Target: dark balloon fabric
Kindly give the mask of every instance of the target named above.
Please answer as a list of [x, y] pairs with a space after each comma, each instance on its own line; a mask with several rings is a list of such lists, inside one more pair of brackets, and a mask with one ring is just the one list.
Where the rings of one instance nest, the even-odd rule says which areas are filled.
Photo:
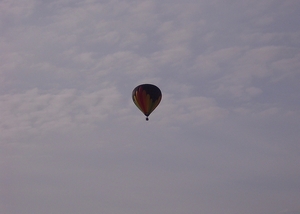
[[158, 105], [160, 102], [162, 98], [162, 94], [160, 89], [156, 86], [151, 84], [143, 84], [141, 85], [140, 85], [135, 88], [132, 93], [132, 97], [133, 101], [138, 108], [143, 112], [146, 117], [146, 120], [148, 120], [148, 117]]

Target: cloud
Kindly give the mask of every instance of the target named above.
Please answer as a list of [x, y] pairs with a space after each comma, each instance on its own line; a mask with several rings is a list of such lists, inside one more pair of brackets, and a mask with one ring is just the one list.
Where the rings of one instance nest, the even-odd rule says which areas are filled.
[[[299, 38], [298, 9], [299, 1], [293, 0], [283, 2], [270, 0], [238, 1], [196, 1], [192, 0], [134, 1], [57, 0], [50, 2], [1, 1], [0, 6], [0, 112], [0, 165], [1, 171], [0, 186], [0, 212], [5, 213], [123, 213], [188, 213], [257, 214], [299, 211], [299, 191], [296, 187], [299, 183], [298, 163], [299, 159]], [[131, 98], [132, 88], [143, 83], [152, 83], [161, 88], [163, 95], [161, 103], [146, 122], [143, 115], [134, 105]]]
[[163, 97], [162, 103], [159, 107], [161, 108], [154, 114], [158, 114], [162, 121], [162, 123], [180, 123], [199, 124], [197, 125], [209, 123], [226, 117], [229, 111], [218, 106], [214, 100], [209, 98], [203, 97], [199, 97], [177, 98], [172, 96], [168, 94], [164, 94]]
[[[0, 8], [1, 14], [5, 14], [2, 16], [10, 16], [10, 18], [15, 18], [15, 20], [17, 20], [16, 18], [27, 17], [32, 14], [34, 9], [36, 5], [36, 1], [35, 0], [31, 0], [26, 3], [20, 0], [12, 2], [8, 0], [1, 1]], [[1, 23], [2, 26], [5, 23]]]
[[[269, 46], [261, 48], [256, 48], [250, 49], [245, 47], [220, 50], [207, 54], [203, 54], [198, 57], [196, 66], [197, 70], [194, 74], [203, 77], [218, 77], [212, 82], [213, 84], [212, 88], [216, 93], [224, 95], [229, 95], [236, 98], [247, 100], [263, 93], [264, 92], [263, 88], [259, 88], [253, 84], [259, 79], [263, 80], [267, 78], [274, 79], [280, 79], [283, 81], [289, 81], [289, 79], [297, 73], [295, 68], [299, 67], [296, 59], [298, 56], [297, 52], [292, 48]], [[291, 63], [285, 67], [284, 66], [285, 62], [289, 61]], [[283, 61], [283, 55], [285, 59]]]
[[105, 88], [101, 90], [89, 93], [85, 92], [81, 92], [75, 89], [67, 89], [57, 92], [42, 92], [37, 89], [32, 89], [20, 94], [1, 95], [1, 112], [3, 113], [1, 116], [1, 125], [2, 129], [1, 134], [1, 138], [10, 138], [19, 137], [23, 135], [29, 135], [48, 132], [54, 130], [60, 132], [68, 131], [78, 127], [85, 128], [91, 127], [100, 121], [106, 120], [109, 115], [114, 114], [113, 111], [115, 105], [121, 97], [115, 87]]
[[153, 56], [154, 61], [158, 61], [157, 65], [158, 64], [166, 64], [170, 65], [175, 66], [184, 62], [186, 58], [190, 55], [190, 51], [184, 47], [175, 47], [177, 48], [172, 48], [169, 50], [165, 50], [154, 53]]

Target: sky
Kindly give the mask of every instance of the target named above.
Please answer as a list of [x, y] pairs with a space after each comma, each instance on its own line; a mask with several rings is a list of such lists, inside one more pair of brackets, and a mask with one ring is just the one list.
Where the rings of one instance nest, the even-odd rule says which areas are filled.
[[[50, 0], [1, 0], [0, 8], [0, 213], [13, 214], [172, 214], [300, 214], [300, 24], [300, 0], [196, 0]], [[162, 90], [162, 101], [146, 122], [145, 117], [132, 102], [131, 93], [136, 86], [145, 83], [156, 84]]]

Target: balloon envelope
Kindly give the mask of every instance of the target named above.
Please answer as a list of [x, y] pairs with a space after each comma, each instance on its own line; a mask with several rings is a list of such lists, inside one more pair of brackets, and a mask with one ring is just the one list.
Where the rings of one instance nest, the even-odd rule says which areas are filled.
[[160, 102], [162, 98], [162, 94], [160, 89], [156, 86], [151, 84], [144, 84], [137, 86], [132, 92], [132, 97], [133, 101], [138, 108], [143, 112], [146, 117], [146, 120], [148, 120], [148, 117], [158, 105]]

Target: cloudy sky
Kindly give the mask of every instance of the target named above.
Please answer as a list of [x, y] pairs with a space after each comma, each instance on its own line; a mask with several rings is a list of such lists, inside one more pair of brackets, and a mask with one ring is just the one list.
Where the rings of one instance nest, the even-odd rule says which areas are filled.
[[[85, 0], [0, 0], [0, 212], [4, 214], [167, 214], [300, 214], [300, 60], [300, 0], [185, 0]], [[144, 116], [134, 105], [131, 98], [132, 89], [143, 83], [153, 83], [162, 89], [163, 97], [161, 103], [146, 122]]]

